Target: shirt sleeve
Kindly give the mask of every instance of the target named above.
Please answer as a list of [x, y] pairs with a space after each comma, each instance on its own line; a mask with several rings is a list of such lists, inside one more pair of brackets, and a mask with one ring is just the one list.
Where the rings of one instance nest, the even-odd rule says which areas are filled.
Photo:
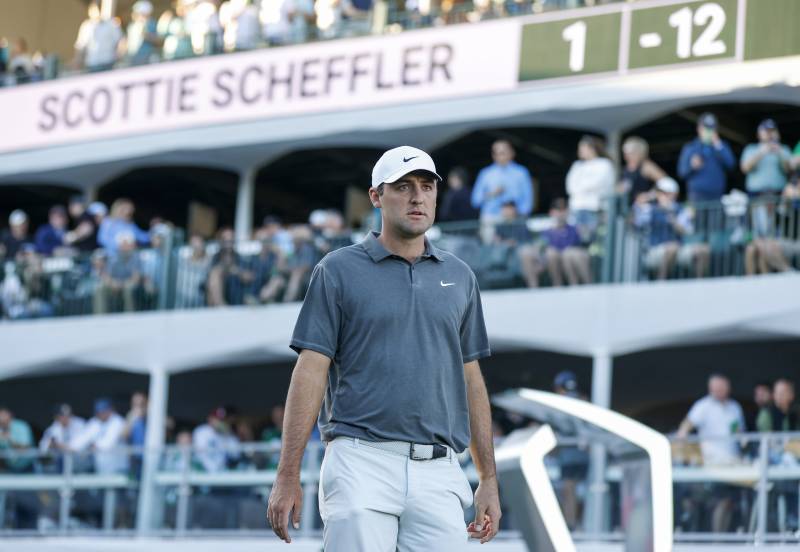
[[461, 324], [460, 333], [461, 349], [463, 362], [469, 362], [490, 356], [491, 353], [482, 310], [482, 306], [479, 288], [474, 276], [472, 278], [472, 290], [470, 299]]
[[690, 410], [687, 416], [687, 418], [696, 429], [700, 429], [704, 423], [705, 419], [705, 404], [702, 400], [695, 403]]
[[339, 288], [325, 263], [321, 262], [313, 270], [308, 290], [295, 326], [290, 346], [297, 353], [304, 349], [310, 349], [333, 359], [338, 349], [340, 326], [342, 320], [339, 296]]

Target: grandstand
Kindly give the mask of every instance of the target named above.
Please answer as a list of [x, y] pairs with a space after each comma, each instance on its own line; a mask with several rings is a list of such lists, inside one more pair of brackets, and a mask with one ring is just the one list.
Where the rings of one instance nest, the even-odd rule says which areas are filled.
[[[271, 550], [281, 545], [265, 523], [265, 503], [275, 478], [286, 393], [296, 354], [287, 347], [313, 267], [326, 253], [359, 242], [379, 227], [380, 216], [366, 198], [373, 164], [384, 150], [404, 143], [430, 151], [441, 176], [436, 223], [426, 235], [431, 242], [464, 260], [478, 277], [493, 355], [481, 363], [491, 395], [523, 387], [547, 390], [567, 376], [573, 392], [666, 434], [672, 446], [675, 550], [796, 546], [800, 540], [800, 433], [792, 387], [800, 381], [800, 73], [800, 3], [795, 0], [548, 0], [436, 2], [369, 0], [158, 1], [0, 0], [0, 183], [0, 550], [91, 550], [190, 549]], [[622, 550], [631, 524], [622, 458], [596, 453], [583, 436], [562, 432], [545, 464], [578, 550]], [[728, 377], [731, 401], [742, 406], [744, 426], [712, 438], [691, 434], [683, 423], [715, 373]], [[295, 549], [320, 550], [322, 525], [315, 499], [324, 449], [317, 434], [309, 444], [303, 464], [304, 512]], [[488, 550], [524, 550], [524, 522], [511, 512]], [[497, 404], [493, 414], [496, 443], [532, 421]], [[92, 424], [115, 423], [119, 436], [108, 447], [75, 437]], [[501, 174], [520, 190], [486, 195]], [[467, 453], [460, 459], [474, 488], [478, 475]], [[225, 436], [222, 452], [207, 444], [209, 432]], [[708, 457], [713, 448], [733, 451], [721, 462]], [[111, 58], [96, 57], [106, 40]]]

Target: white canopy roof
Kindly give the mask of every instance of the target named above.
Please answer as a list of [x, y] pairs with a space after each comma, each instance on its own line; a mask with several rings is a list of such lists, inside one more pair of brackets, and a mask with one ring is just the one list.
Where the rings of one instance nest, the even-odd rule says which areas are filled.
[[[744, 278], [692, 280], [645, 284], [604, 285], [555, 289], [492, 291], [482, 294], [489, 337], [495, 351], [524, 348], [588, 356], [599, 354], [619, 355], [659, 347], [753, 339], [783, 338], [800, 334], [800, 275], [791, 274]], [[106, 368], [145, 373], [155, 370], [177, 372], [228, 364], [290, 360], [295, 356], [288, 346], [300, 304], [260, 307], [245, 307], [78, 317], [0, 324], [0, 378], [94, 368]]]

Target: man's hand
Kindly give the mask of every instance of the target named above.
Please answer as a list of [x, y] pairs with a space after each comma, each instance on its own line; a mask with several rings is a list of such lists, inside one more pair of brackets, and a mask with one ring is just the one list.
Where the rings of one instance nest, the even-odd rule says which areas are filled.
[[496, 478], [480, 481], [474, 497], [474, 504], [476, 515], [474, 521], [470, 523], [467, 529], [470, 538], [479, 539], [481, 544], [490, 541], [498, 533], [500, 519], [502, 515], [500, 508], [498, 488]]
[[703, 160], [701, 156], [697, 154], [693, 154], [691, 158], [690, 162], [692, 169], [697, 170], [699, 170], [704, 165]]
[[289, 476], [278, 474], [269, 497], [267, 514], [267, 518], [275, 534], [287, 543], [292, 543], [288, 530], [289, 515], [292, 514], [292, 522], [295, 529], [299, 529], [303, 498], [299, 475]]

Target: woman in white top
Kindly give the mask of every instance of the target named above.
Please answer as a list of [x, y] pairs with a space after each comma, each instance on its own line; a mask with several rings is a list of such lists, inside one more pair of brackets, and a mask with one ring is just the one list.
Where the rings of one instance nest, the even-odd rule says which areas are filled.
[[599, 212], [603, 209], [605, 200], [613, 194], [616, 180], [615, 167], [606, 155], [603, 141], [597, 137], [586, 135], [581, 138], [578, 145], [578, 160], [573, 163], [566, 177], [566, 187], [569, 198], [569, 207], [583, 241], [591, 241], [598, 224]]

